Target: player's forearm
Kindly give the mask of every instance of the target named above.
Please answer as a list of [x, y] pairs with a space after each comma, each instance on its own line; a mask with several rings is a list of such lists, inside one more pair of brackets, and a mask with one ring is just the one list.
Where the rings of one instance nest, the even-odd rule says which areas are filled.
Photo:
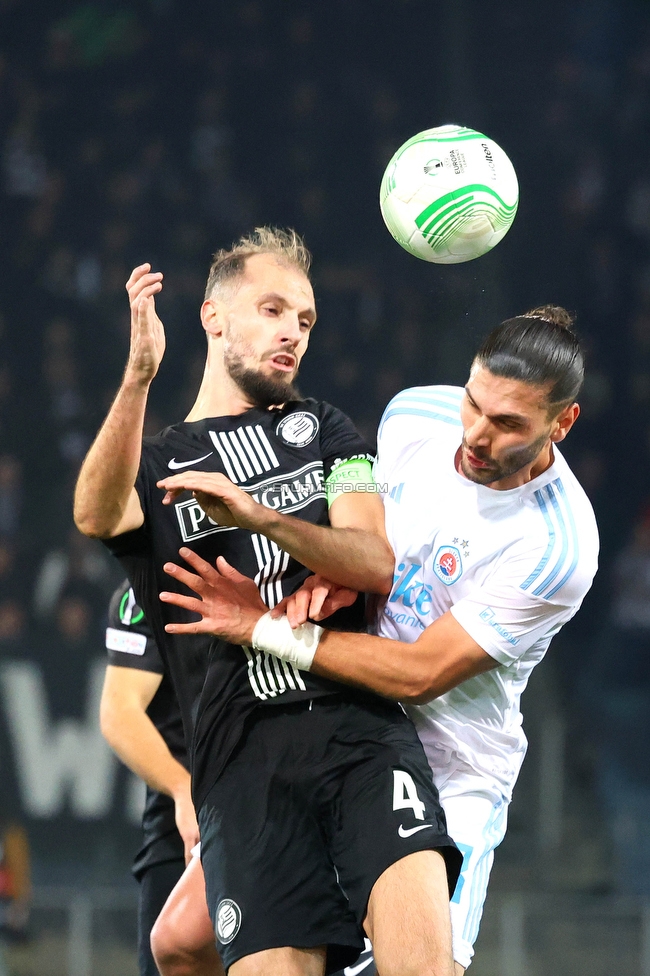
[[149, 384], [125, 378], [106, 418], [82, 465], [75, 490], [74, 509], [75, 523], [81, 532], [92, 537], [105, 538], [115, 534], [125, 515], [138, 473], [142, 443], [142, 436]]
[[394, 556], [387, 542], [378, 535], [363, 529], [320, 526], [280, 513], [264, 509], [258, 531], [265, 535], [309, 569], [340, 585], [363, 592], [369, 592], [385, 595], [389, 593], [393, 583]]
[[147, 783], [151, 788], [175, 799], [189, 788], [190, 775], [180, 762], [173, 757], [164, 740], [145, 712], [140, 712], [134, 708], [102, 708], [100, 716], [102, 733], [113, 750], [128, 768]]
[[325, 677], [368, 689], [388, 698], [416, 703], [430, 700], [445, 690], [443, 683], [437, 688], [436, 675], [429, 659], [430, 655], [424, 654], [417, 644], [407, 644], [389, 639], [365, 634], [341, 633], [326, 630], [322, 636], [310, 671]]
[[425, 630], [415, 642], [407, 643], [369, 635], [324, 631], [310, 669], [325, 677], [368, 688], [386, 697], [414, 704], [426, 703], [445, 693], [470, 678], [498, 667], [498, 662], [477, 645], [455, 620], [452, 614], [447, 612]]

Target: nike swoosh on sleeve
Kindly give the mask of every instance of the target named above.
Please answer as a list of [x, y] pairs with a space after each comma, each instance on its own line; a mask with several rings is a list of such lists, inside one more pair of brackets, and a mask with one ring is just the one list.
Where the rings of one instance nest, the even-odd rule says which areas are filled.
[[206, 459], [215, 452], [209, 452], [209, 453], [201, 457], [187, 461], [179, 462], [173, 457], [168, 463], [168, 467], [173, 470], [175, 470], [191, 466], [191, 465], [196, 464]]
[[409, 829], [405, 829], [401, 824], [398, 829], [398, 833], [400, 837], [404, 838], [408, 837], [417, 832], [426, 829], [430, 829], [435, 825], [429, 824], [424, 824]]

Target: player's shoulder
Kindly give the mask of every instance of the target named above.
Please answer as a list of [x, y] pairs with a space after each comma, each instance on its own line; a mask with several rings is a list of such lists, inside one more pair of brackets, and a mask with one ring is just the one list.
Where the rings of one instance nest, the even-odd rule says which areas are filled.
[[[556, 446], [554, 463], [549, 472], [550, 477], [545, 487], [546, 501], [556, 510], [558, 506], [566, 513], [567, 521], [575, 523], [577, 532], [597, 545], [598, 541], [598, 529], [592, 504], [586, 493], [564, 457]], [[544, 498], [544, 493], [540, 493], [540, 500]]]
[[201, 424], [182, 422], [168, 426], [155, 433], [143, 437], [143, 447], [151, 449], [167, 449], [170, 445], [186, 443], [196, 437], [197, 431], [193, 429], [201, 426], [203, 422], [199, 423]]
[[408, 388], [395, 395], [387, 405], [380, 422], [379, 437], [383, 437], [389, 430], [399, 431], [401, 437], [409, 430], [419, 436], [430, 436], [434, 429], [442, 427], [451, 428], [461, 427], [460, 406], [464, 391], [462, 387], [443, 385], [434, 385]]
[[292, 412], [309, 412], [313, 414], [323, 423], [342, 421], [352, 422], [346, 413], [339, 408], [324, 400], [318, 400], [314, 398], [307, 398], [297, 401], [293, 401], [290, 405]]
[[199, 444], [196, 431], [187, 430], [193, 426], [199, 426], [181, 423], [169, 426], [155, 433], [143, 437], [142, 443], [141, 468], [146, 469], [151, 468], [157, 476], [160, 464], [166, 468], [168, 460], [172, 457], [186, 457], [185, 452], [190, 451], [188, 456], [192, 457], [192, 451], [200, 453], [205, 443], [204, 437]]
[[529, 521], [526, 533], [525, 546], [528, 569], [520, 584], [522, 590], [542, 599], [568, 606], [580, 602], [590, 587], [598, 565], [599, 539], [598, 530], [592, 506], [586, 494], [564, 460], [556, 460], [551, 477], [542, 484], [533, 488], [529, 501]]
[[[305, 424], [305, 417], [313, 417], [318, 425], [319, 446], [324, 456], [331, 459], [336, 456], [335, 464], [342, 460], [361, 459], [374, 460], [375, 454], [365, 436], [360, 433], [352, 419], [343, 411], [329, 402], [308, 398], [297, 403], [298, 410], [292, 414], [291, 430], [298, 424], [300, 430]], [[282, 435], [286, 440], [287, 430], [282, 430]]]

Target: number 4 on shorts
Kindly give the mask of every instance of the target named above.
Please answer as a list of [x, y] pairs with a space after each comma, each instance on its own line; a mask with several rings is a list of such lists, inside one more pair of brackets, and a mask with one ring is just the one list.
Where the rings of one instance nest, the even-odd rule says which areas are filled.
[[411, 809], [416, 819], [421, 820], [425, 820], [425, 805], [418, 797], [416, 785], [412, 777], [408, 772], [399, 769], [393, 771], [393, 810]]

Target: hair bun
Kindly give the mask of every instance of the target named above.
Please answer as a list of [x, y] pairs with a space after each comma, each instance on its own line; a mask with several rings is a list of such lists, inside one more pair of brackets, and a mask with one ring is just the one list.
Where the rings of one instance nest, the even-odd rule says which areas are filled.
[[549, 323], [565, 329], [571, 332], [575, 321], [575, 316], [562, 307], [548, 304], [533, 309], [525, 313], [523, 317], [541, 319]]

